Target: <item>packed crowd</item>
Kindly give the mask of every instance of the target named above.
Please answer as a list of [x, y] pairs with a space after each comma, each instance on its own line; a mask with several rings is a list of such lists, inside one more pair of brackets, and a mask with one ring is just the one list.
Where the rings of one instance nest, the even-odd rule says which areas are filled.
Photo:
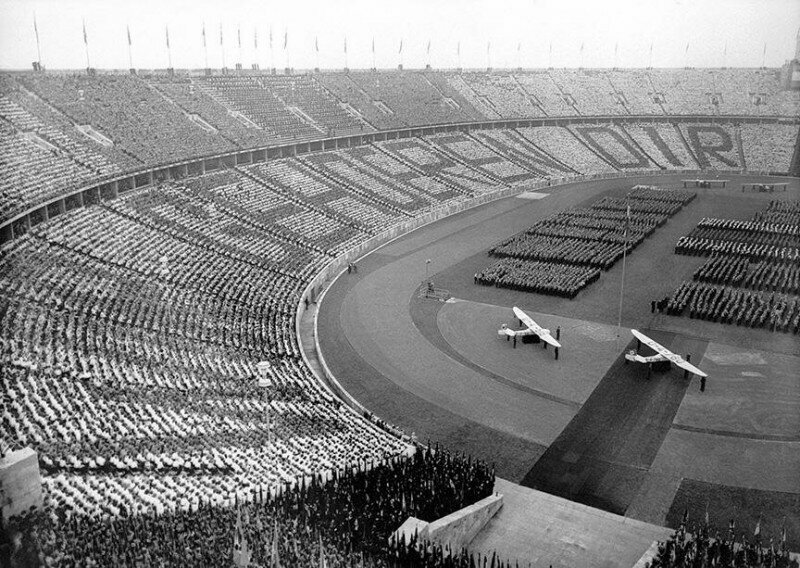
[[672, 315], [687, 315], [691, 318], [702, 319], [716, 322], [797, 334], [800, 333], [800, 300], [798, 296], [772, 292], [762, 292], [733, 287], [713, 285], [697, 281], [684, 281], [673, 294], [668, 303], [667, 312]]
[[800, 265], [795, 262], [777, 262], [766, 260], [751, 263], [748, 258], [720, 255], [713, 255], [693, 274], [693, 280], [709, 283], [751, 289], [761, 291], [771, 291], [789, 294], [800, 295]]
[[[0, 75], [0, 138], [5, 148], [0, 193], [4, 198], [0, 218], [6, 218], [74, 189], [125, 172], [258, 147], [380, 129], [506, 117], [516, 108], [525, 115], [570, 115], [583, 105], [587, 109], [622, 108], [625, 104], [586, 102], [599, 97], [616, 101], [621, 95], [611, 83], [605, 95], [593, 92], [604, 81], [596, 72], [582, 72], [580, 79], [560, 70], [556, 81], [549, 73], [509, 74], [372, 73], [283, 76], [259, 75], [130, 75], [100, 74], [95, 76], [17, 73]], [[711, 124], [670, 124], [550, 126], [434, 136], [424, 143], [444, 167], [435, 181], [446, 186], [472, 184], [472, 192], [482, 193], [503, 185], [578, 174], [610, 173], [622, 170], [695, 167], [785, 172], [789, 168], [797, 138], [796, 124], [739, 124], [721, 121]], [[470, 84], [495, 86], [492, 94], [477, 96]], [[500, 92], [513, 93], [516, 103], [492, 101]], [[349, 157], [354, 147], [340, 153]]]
[[689, 235], [679, 238], [675, 248], [676, 254], [711, 256], [694, 274], [692, 281], [684, 281], [670, 299], [667, 312], [674, 315], [681, 315], [687, 310], [690, 317], [793, 333], [800, 333], [800, 269], [797, 264], [800, 257], [800, 206], [796, 202], [772, 201], [767, 208], [755, 214], [752, 220], [703, 218]]
[[203, 500], [186, 509], [104, 519], [67, 513], [61, 509], [50, 509], [14, 519], [9, 532], [16, 533], [9, 566], [15, 568], [34, 566], [184, 566], [232, 566], [235, 558], [239, 565], [306, 567], [310, 566], [357, 567], [423, 566], [433, 568], [465, 567], [483, 559], [454, 550], [455, 558], [446, 558], [441, 546], [399, 540], [391, 535], [410, 515], [425, 521], [435, 520], [493, 494], [494, 469], [483, 462], [428, 446], [407, 457], [398, 457], [383, 461], [358, 460], [346, 468], [308, 475], [288, 483], [241, 495], [226, 508]]
[[621, 257], [632, 250], [686, 204], [697, 196], [693, 191], [663, 189], [651, 186], [637, 185], [629, 191], [626, 198], [603, 197], [589, 208], [564, 210], [548, 217], [491, 249], [489, 255], [503, 259], [475, 275], [475, 283], [531, 292], [574, 298], [580, 290], [597, 280], [601, 270], [607, 270]]
[[[85, 514], [113, 515], [187, 507], [201, 499], [223, 504], [237, 490], [266, 486], [325, 468], [340, 467], [359, 457], [381, 457], [405, 452], [405, 444], [339, 404], [316, 380], [300, 359], [293, 319], [303, 286], [328, 258], [327, 249], [278, 233], [256, 217], [236, 217], [236, 211], [188, 185], [174, 184], [138, 191], [110, 203], [61, 215], [5, 247], [0, 266], [3, 412], [0, 421], [15, 442], [34, 447], [41, 457], [47, 503]], [[257, 361], [269, 361], [271, 388], [264, 391], [257, 386]], [[209, 176], [219, 182], [227, 178], [222, 173]]]
[[544, 261], [548, 263], [559, 263], [588, 266], [608, 270], [623, 254], [622, 246], [604, 241], [584, 240], [579, 238], [561, 237], [551, 237], [525, 232], [509, 239], [492, 248], [489, 252], [490, 256], [501, 258], [510, 258], [533, 261]]
[[537, 174], [508, 159], [494, 151], [489, 145], [484, 145], [474, 138], [466, 134], [455, 134], [448, 133], [431, 136], [427, 138], [446, 154], [450, 155], [456, 160], [466, 163], [471, 167], [480, 171], [485, 175], [496, 180], [501, 184], [517, 184], [531, 181], [537, 178]]
[[753, 536], [749, 539], [745, 533], [737, 537], [735, 520], [731, 520], [728, 529], [723, 531], [715, 530], [713, 536], [707, 513], [704, 523], [688, 523], [688, 512], [684, 517], [681, 525], [669, 539], [659, 544], [656, 554], [645, 566], [645, 568], [799, 568], [800, 563], [791, 556], [788, 548], [786, 526], [782, 528], [778, 543], [773, 536], [768, 540], [762, 535], [760, 518], [755, 528]]
[[493, 286], [515, 290], [563, 297], [571, 299], [575, 297], [579, 291], [598, 279], [600, 275], [600, 269], [584, 266], [546, 262], [522, 260], [505, 258], [475, 274], [475, 284]]

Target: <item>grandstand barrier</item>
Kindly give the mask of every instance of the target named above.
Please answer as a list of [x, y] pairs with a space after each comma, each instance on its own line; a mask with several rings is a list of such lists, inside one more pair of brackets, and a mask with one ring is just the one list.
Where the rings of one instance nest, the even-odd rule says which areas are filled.
[[503, 506], [503, 495], [494, 494], [446, 516], [429, 523], [410, 516], [393, 534], [391, 538], [408, 542], [416, 535], [422, 546], [425, 541], [439, 545], [456, 553], [468, 546], [477, 535]]
[[39, 508], [42, 504], [42, 486], [37, 453], [32, 449], [27, 447], [22, 449], [8, 452], [0, 459], [0, 504], [2, 508], [2, 520], [4, 525], [12, 517], [20, 514], [32, 508]]
[[565, 126], [575, 124], [660, 123], [714, 123], [718, 121], [760, 124], [767, 123], [800, 124], [800, 119], [781, 116], [758, 117], [743, 115], [710, 116], [706, 115], [638, 115], [586, 116], [490, 120], [422, 126], [308, 140], [204, 156], [163, 165], [153, 166], [106, 178], [102, 178], [52, 199], [36, 204], [0, 223], [0, 245], [26, 233], [31, 227], [74, 208], [81, 208], [101, 200], [115, 199], [121, 193], [163, 181], [175, 180], [224, 168], [328, 150], [335, 150], [384, 141], [451, 132], [467, 132], [479, 130], [545, 126]]
[[[321, 304], [330, 286], [345, 272], [349, 263], [354, 262], [397, 239], [424, 226], [452, 215], [501, 199], [529, 191], [556, 188], [561, 185], [572, 183], [606, 179], [622, 179], [648, 177], [657, 178], [666, 176], [703, 174], [701, 170], [672, 170], [670, 171], [618, 172], [602, 174], [556, 178], [515, 187], [509, 187], [493, 193], [480, 196], [468, 201], [437, 208], [419, 217], [407, 220], [389, 229], [346, 251], [331, 261], [315, 275], [299, 296], [296, 311], [296, 333], [304, 363], [317, 375], [314, 367], [310, 365], [300, 331], [301, 320], [304, 309], [304, 299], [308, 298], [309, 302]], [[317, 376], [318, 380], [355, 411], [376, 421], [376, 417], [344, 388], [327, 365], [319, 343], [318, 324], [318, 309], [313, 320], [314, 348], [324, 376]], [[723, 170], [714, 170], [715, 175], [740, 175], [746, 172]], [[408, 440], [409, 436], [397, 429], [387, 425], [390, 431]]]

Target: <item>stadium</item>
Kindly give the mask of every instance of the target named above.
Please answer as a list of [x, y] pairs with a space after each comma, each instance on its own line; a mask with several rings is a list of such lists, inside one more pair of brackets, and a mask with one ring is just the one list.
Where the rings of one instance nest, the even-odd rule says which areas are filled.
[[[800, 530], [800, 38], [783, 67], [433, 69], [308, 70], [233, 67], [190, 69], [53, 71], [37, 60], [32, 71], [0, 70], [0, 317], [2, 566], [559, 566], [798, 566]], [[638, 364], [631, 356], [654, 354], [632, 336], [632, 328], [705, 371], [707, 380], [672, 365]], [[560, 348], [497, 332], [521, 326], [516, 306], [560, 341]]]

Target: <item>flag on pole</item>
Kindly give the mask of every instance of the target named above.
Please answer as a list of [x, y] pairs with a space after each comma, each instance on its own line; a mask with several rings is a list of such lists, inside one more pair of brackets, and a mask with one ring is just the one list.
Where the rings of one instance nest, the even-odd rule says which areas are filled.
[[238, 46], [241, 50], [241, 31], [240, 24], [237, 28], [237, 38]]
[[257, 50], [258, 48], [258, 32], [257, 28], [254, 28], [254, 49]]
[[688, 54], [689, 48], [690, 43], [688, 42], [687, 42], [685, 50], [685, 54]]
[[616, 59], [618, 52], [618, 43], [615, 43], [615, 48], [614, 53]]
[[347, 38], [345, 35], [344, 42], [344, 52], [346, 55], [348, 51], [347, 46]]
[[166, 40], [166, 46], [169, 50], [170, 46], [169, 33], [168, 26], [165, 26]]
[[269, 35], [269, 46], [271, 50], [273, 47], [273, 37], [272, 26], [270, 26]]
[[130, 30], [129, 25], [126, 25], [127, 37], [128, 45], [131, 46], [132, 44]]
[[327, 568], [327, 563], [325, 555], [324, 545], [323, 544], [321, 532], [317, 534], [319, 534], [319, 548], [320, 552], [318, 568]]
[[375, 52], [375, 40], [373, 36], [372, 41], [372, 53], [374, 56]]
[[315, 50], [318, 54], [319, 52], [318, 38], [316, 35], [315, 37]]
[[582, 42], [580, 48], [580, 53], [582, 54], [584, 50], [584, 42]]
[[490, 52], [491, 47], [491, 43], [489, 40], [487, 43], [487, 54], [491, 53]]
[[202, 28], [202, 35], [203, 47], [205, 48], [207, 47], [206, 40], [206, 33], [205, 24], [203, 21]]
[[403, 48], [403, 39], [401, 38], [399, 46], [399, 49], [398, 53], [401, 54], [402, 54]]
[[521, 42], [518, 42], [518, 45], [517, 50], [518, 54], [520, 53], [521, 49]]
[[86, 27], [85, 22], [85, 20], [84, 19], [82, 23], [83, 25], [83, 37], [85, 45], [88, 46], [88, 40]]
[[39, 41], [39, 34], [38, 30], [37, 21], [35, 13], [34, 12], [33, 21], [33, 22], [35, 33], [37, 44]]
[[458, 41], [457, 46], [457, 56], [460, 56], [460, 41]]
[[283, 45], [284, 50], [286, 50], [288, 46], [288, 29], [285, 30], [284, 39], [284, 47]]
[[219, 30], [220, 46], [222, 46], [224, 45], [223, 34], [223, 27], [221, 23], [220, 22]]
[[427, 47], [426, 52], [428, 55], [430, 54], [431, 42], [430, 38], [427, 43]]

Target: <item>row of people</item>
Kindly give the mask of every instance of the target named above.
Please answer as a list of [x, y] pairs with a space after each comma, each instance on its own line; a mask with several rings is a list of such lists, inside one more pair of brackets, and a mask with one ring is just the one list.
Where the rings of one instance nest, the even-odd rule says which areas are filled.
[[688, 317], [724, 323], [796, 334], [800, 333], [800, 297], [772, 292], [770, 293], [716, 285], [695, 281], [685, 281], [676, 289], [667, 306], [667, 312], [672, 315], [681, 315], [687, 312]]
[[492, 494], [495, 470], [487, 464], [431, 446], [410, 456], [384, 460], [360, 460], [347, 468], [298, 477], [289, 483], [239, 493], [226, 507], [202, 500], [185, 509], [136, 515], [128, 513], [112, 519], [82, 516], [49, 509], [13, 519], [8, 529], [14, 546], [7, 564], [13, 568], [32, 566], [129, 566], [142, 565], [179, 566], [217, 566], [242, 565], [355, 567], [428, 566], [435, 568], [453, 566], [442, 554], [424, 550], [416, 552], [407, 540], [403, 545], [390, 535], [410, 516], [431, 522]]
[[765, 260], [751, 263], [747, 258], [718, 255], [712, 255], [703, 265], [696, 270], [693, 276], [693, 280], [710, 283], [757, 290], [779, 292], [787, 294], [800, 294], [800, 266], [795, 262], [776, 262]]
[[784, 225], [800, 225], [800, 201], [776, 200], [771, 200], [767, 207], [754, 215], [753, 221], [758, 222], [774, 223]]
[[783, 262], [796, 262], [800, 257], [800, 247], [781, 247], [769, 244], [759, 244], [747, 242], [739, 242], [724, 240], [718, 240], [681, 236], [675, 246], [675, 254], [694, 256], [707, 256], [713, 254], [717, 254], [733, 256], [742, 256], [754, 261], [770, 259]]
[[[590, 266], [608, 270], [623, 254], [622, 246], [614, 243], [598, 241], [589, 241], [575, 238], [553, 237], [523, 233], [510, 238], [489, 250], [489, 255], [500, 258], [508, 257], [518, 259]], [[633, 247], [629, 244], [626, 248], [630, 250]]]
[[596, 268], [568, 264], [510, 259], [503, 259], [477, 273], [474, 278], [476, 284], [529, 292], [565, 297], [571, 299], [575, 297], [579, 291], [598, 279], [600, 275], [600, 270]]

